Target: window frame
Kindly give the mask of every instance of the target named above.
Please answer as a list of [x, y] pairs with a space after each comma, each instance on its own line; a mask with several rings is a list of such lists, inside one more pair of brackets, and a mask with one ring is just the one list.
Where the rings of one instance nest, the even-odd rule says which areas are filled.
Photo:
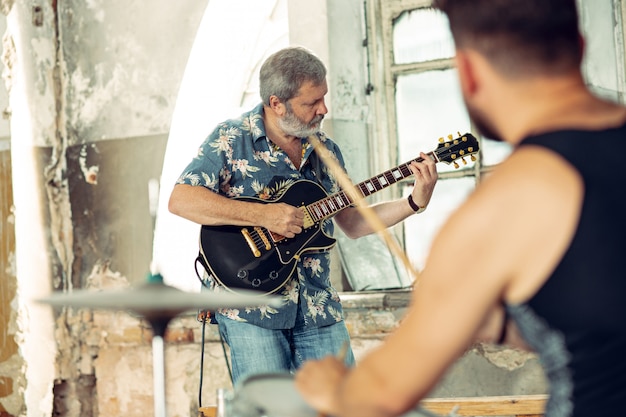
[[[422, 73], [429, 71], [451, 69], [455, 67], [453, 57], [414, 63], [395, 63], [393, 39], [394, 23], [403, 13], [416, 9], [432, 7], [432, 0], [365, 0], [366, 49], [371, 111], [372, 117], [372, 134], [369, 141], [370, 154], [374, 156], [370, 162], [372, 172], [381, 172], [406, 161], [399, 161], [399, 141], [396, 99], [396, 88], [398, 77], [405, 75]], [[480, 162], [483, 150], [479, 150], [476, 162], [471, 166], [439, 173], [439, 181], [455, 178], [472, 178], [475, 184], [480, 183], [484, 174], [495, 166], [485, 166]], [[407, 187], [414, 183], [410, 177], [400, 182], [398, 187], [389, 187], [386, 194], [380, 193], [378, 201], [400, 198]], [[407, 243], [405, 237], [407, 226], [404, 221], [390, 230], [405, 251]], [[482, 138], [475, 134], [482, 149]], [[470, 121], [472, 133], [476, 131], [472, 122]], [[439, 138], [432, 138], [434, 143]], [[455, 135], [457, 132], [448, 132]]]
[[[415, 63], [408, 63], [396, 64], [394, 60], [393, 34], [394, 22], [402, 13], [417, 9], [432, 7], [432, 0], [366, 0], [366, 15], [368, 67], [372, 98], [371, 102], [374, 117], [373, 136], [370, 142], [372, 155], [379, 155], [372, 160], [372, 172], [381, 172], [404, 161], [398, 161], [399, 139], [397, 129], [396, 86], [398, 78], [403, 75], [414, 74], [436, 70], [442, 70], [454, 68], [454, 58], [439, 59]], [[478, 159], [472, 168], [439, 173], [441, 179], [468, 177], [474, 177], [477, 183], [481, 181], [482, 174], [493, 167], [481, 165], [480, 150]], [[399, 197], [402, 190], [395, 187], [395, 193], [392, 197]], [[476, 134], [479, 144], [483, 139]], [[373, 152], [375, 148], [379, 152]]]
[[[368, 125], [369, 135], [367, 144], [370, 157], [368, 163], [370, 172], [382, 172], [405, 161], [400, 161], [400, 140], [396, 94], [398, 78], [408, 75], [455, 68], [454, 58], [438, 59], [423, 62], [405, 63], [396, 63], [394, 59], [394, 26], [398, 18], [405, 12], [432, 7], [432, 0], [362, 0], [364, 31], [365, 38], [363, 42], [367, 83], [365, 87], [369, 109]], [[462, 169], [439, 171], [439, 181], [455, 178], [471, 178], [476, 186], [501, 162], [483, 156], [489, 156], [492, 142], [475, 133], [480, 145], [476, 163]], [[626, 74], [623, 70], [626, 66], [626, 0], [609, 0], [613, 8], [613, 19], [620, 27], [614, 32], [617, 57], [618, 98], [622, 102], [626, 102]], [[370, 197], [374, 202], [400, 198], [412, 184], [412, 178], [399, 182], [400, 187], [391, 187]], [[405, 221], [390, 229], [403, 248], [406, 249], [405, 231], [411, 230]], [[583, 0], [578, 0], [582, 21], [584, 12], [580, 4], [590, 4]], [[470, 132], [478, 132], [475, 126], [470, 120]], [[453, 133], [456, 137], [456, 131], [443, 133]]]

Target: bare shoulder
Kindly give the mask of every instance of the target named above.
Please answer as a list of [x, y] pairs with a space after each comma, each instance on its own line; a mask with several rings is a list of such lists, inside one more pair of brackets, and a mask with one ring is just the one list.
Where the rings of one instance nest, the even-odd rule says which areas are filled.
[[577, 171], [558, 155], [544, 148], [527, 146], [518, 149], [479, 184], [475, 191], [453, 215], [442, 229], [433, 247], [431, 260], [440, 266], [445, 263], [450, 251], [461, 255], [460, 262], [474, 265], [476, 284], [506, 288], [504, 296], [508, 301], [523, 301], [536, 292], [566, 248], [573, 234], [580, 211], [583, 191], [582, 182]]
[[[516, 149], [507, 160], [496, 169], [493, 176], [493, 184], [497, 187], [506, 187], [511, 193], [528, 192], [535, 194], [542, 192], [557, 193], [553, 198], [558, 198], [559, 190], [563, 190], [564, 194], [568, 192], [567, 188], [563, 189], [564, 186], [576, 186], [580, 181], [579, 174], [563, 157], [552, 151], [540, 146], [529, 145]], [[488, 178], [485, 184], [490, 185], [492, 179]]]
[[497, 240], [508, 248], [504, 258], [508, 263], [509, 282], [504, 297], [511, 302], [519, 302], [526, 301], [541, 287], [563, 255], [573, 237], [580, 214], [584, 190], [583, 182], [578, 171], [557, 153], [539, 146], [525, 146], [516, 150], [485, 182], [480, 196], [484, 203], [494, 199], [492, 210], [498, 210], [493, 215], [501, 229], [507, 232], [499, 234]]
[[583, 186], [578, 172], [564, 159], [556, 153], [538, 146], [525, 146], [514, 151], [509, 157], [486, 176], [463, 206], [451, 220], [466, 223], [470, 219], [484, 226], [488, 224], [498, 227], [510, 228], [512, 224], [527, 220], [538, 214], [546, 214], [580, 200], [576, 192]]

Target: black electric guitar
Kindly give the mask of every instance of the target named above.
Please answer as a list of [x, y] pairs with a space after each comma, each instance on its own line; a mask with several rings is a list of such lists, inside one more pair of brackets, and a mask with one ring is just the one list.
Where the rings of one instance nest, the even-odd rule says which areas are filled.
[[[238, 289], [255, 290], [263, 294], [272, 294], [282, 288], [291, 276], [302, 253], [313, 250], [328, 250], [336, 243], [335, 239], [325, 234], [322, 227], [323, 222], [353, 204], [348, 195], [343, 191], [330, 195], [316, 182], [308, 180], [299, 180], [290, 185], [276, 200], [263, 200], [252, 197], [237, 197], [239, 200], [266, 204], [285, 203], [301, 208], [304, 213], [304, 230], [291, 239], [271, 232], [263, 227], [219, 226], [202, 225], [200, 235], [200, 251], [198, 260], [213, 277], [224, 287], [234, 292]], [[456, 160], [468, 155], [473, 159], [479, 148], [478, 140], [472, 135], [467, 133], [459, 137], [440, 143], [434, 151], [428, 153], [436, 162], [453, 163], [458, 167]], [[356, 185], [357, 190], [366, 197], [412, 175], [410, 161]], [[419, 156], [415, 161], [423, 161]]]

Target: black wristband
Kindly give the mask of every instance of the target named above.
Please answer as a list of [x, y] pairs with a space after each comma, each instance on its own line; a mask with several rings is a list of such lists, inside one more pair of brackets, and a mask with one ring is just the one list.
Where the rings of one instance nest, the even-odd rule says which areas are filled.
[[424, 211], [425, 207], [423, 208], [419, 207], [414, 201], [412, 197], [412, 194], [409, 194], [408, 199], [409, 206], [410, 206], [413, 211], [417, 213], [423, 211]]

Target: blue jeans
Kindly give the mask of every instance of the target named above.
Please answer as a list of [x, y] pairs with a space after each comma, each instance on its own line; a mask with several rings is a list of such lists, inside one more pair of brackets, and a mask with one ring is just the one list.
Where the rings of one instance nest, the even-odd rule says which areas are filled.
[[218, 314], [216, 317], [221, 335], [229, 346], [230, 350], [233, 384], [255, 374], [285, 372], [292, 372], [299, 368], [306, 360], [319, 359], [329, 355], [336, 355], [346, 343], [347, 349], [344, 360], [347, 366], [353, 366], [355, 362], [353, 354], [349, 344], [349, 334], [343, 321], [327, 326], [321, 327], [305, 326], [303, 320], [297, 320], [296, 325], [291, 329], [274, 330], [262, 328], [248, 323], [231, 320]]

